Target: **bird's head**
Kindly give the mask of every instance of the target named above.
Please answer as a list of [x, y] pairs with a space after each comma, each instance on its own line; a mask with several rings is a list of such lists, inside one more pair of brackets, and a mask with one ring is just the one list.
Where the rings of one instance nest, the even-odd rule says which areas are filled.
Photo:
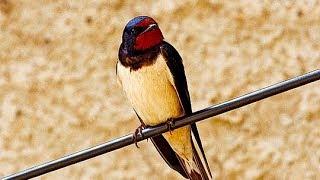
[[140, 52], [150, 49], [160, 44], [163, 40], [164, 39], [162, 33], [159, 28], [157, 22], [156, 24], [155, 20], [147, 16], [138, 16], [129, 21], [125, 27], [122, 38], [122, 42], [125, 47], [129, 53]]

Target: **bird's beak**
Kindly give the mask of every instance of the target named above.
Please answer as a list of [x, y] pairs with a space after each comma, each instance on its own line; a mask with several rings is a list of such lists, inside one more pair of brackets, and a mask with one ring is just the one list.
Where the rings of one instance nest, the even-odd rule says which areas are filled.
[[144, 34], [143, 33], [153, 30], [156, 26], [157, 28], [157, 24], [151, 24], [140, 34]]

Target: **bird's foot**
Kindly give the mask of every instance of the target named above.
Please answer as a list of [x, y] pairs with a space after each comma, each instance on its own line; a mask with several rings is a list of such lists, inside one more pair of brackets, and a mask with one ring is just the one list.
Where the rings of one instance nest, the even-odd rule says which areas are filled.
[[169, 130], [170, 135], [171, 135], [173, 130], [175, 126], [174, 119], [173, 118], [169, 118], [166, 123]]
[[139, 148], [137, 139], [139, 134], [140, 134], [141, 137], [143, 137], [142, 130], [146, 127], [142, 124], [139, 126], [138, 126], [133, 134], [133, 140], [137, 148]]

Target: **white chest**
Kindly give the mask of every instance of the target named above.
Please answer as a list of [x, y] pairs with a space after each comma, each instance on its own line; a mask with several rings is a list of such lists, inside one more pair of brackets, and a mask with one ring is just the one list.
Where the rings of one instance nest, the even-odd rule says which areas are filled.
[[139, 69], [135, 71], [125, 67], [118, 63], [117, 68], [119, 79], [126, 94], [130, 102], [137, 113], [146, 125], [156, 125], [160, 123], [165, 122], [168, 118], [181, 116], [183, 112], [182, 108], [180, 104], [179, 98], [174, 86], [173, 79], [164, 59], [160, 54], [155, 63], [149, 66], [144, 66]]

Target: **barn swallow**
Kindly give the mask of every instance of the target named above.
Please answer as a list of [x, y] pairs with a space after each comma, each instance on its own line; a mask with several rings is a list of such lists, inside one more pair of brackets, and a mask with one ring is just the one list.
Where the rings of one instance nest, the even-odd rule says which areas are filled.
[[[190, 98], [182, 59], [176, 49], [171, 45], [165, 41], [162, 33], [154, 19], [147, 16], [138, 16], [129, 21], [125, 27], [123, 32], [121, 45], [120, 45], [116, 70], [118, 79], [126, 95], [143, 126], [154, 126], [163, 123], [170, 122], [174, 118], [188, 115], [192, 113]], [[158, 151], [167, 164], [173, 169], [180, 173], [183, 177], [191, 179], [211, 179], [212, 177], [204, 152], [196, 124], [192, 124], [151, 138], [151, 140]]]

